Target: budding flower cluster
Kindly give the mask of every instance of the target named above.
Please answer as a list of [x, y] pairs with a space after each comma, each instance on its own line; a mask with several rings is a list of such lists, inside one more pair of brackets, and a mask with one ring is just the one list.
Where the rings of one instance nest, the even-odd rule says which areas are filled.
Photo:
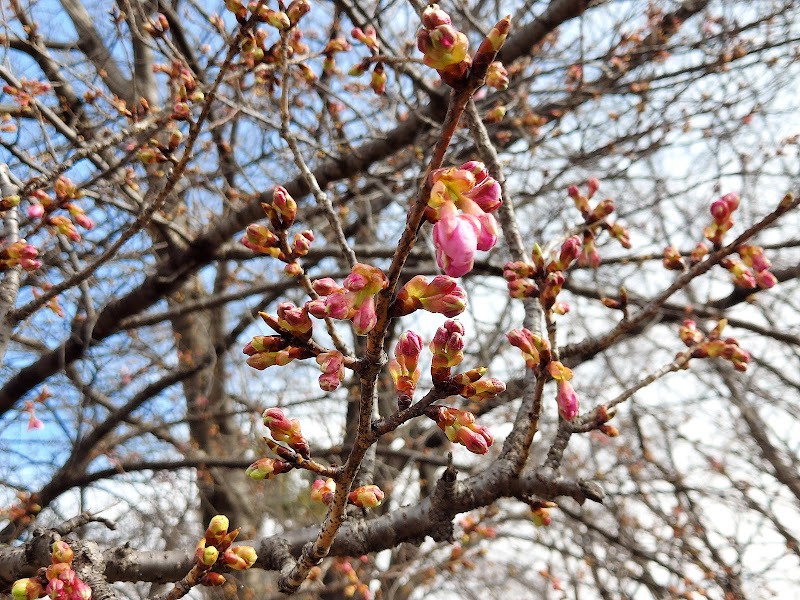
[[310, 358], [313, 354], [305, 348], [294, 346], [285, 338], [278, 336], [254, 336], [250, 342], [243, 349], [243, 353], [249, 356], [246, 362], [250, 366], [259, 370], [263, 370], [273, 365], [284, 366], [296, 359]]
[[452, 24], [451, 17], [436, 4], [431, 4], [424, 11], [422, 17], [422, 27], [417, 34], [417, 48], [424, 54], [423, 63], [437, 70], [445, 82], [454, 83], [462, 79], [466, 75], [471, 64], [470, 58], [467, 53], [468, 47], [468, 40], [465, 34], [457, 30]]
[[459, 364], [463, 360], [464, 338], [464, 326], [456, 320], [447, 320], [442, 326], [438, 328], [429, 347], [433, 355], [431, 367], [431, 373], [434, 384], [449, 381], [451, 368]]
[[27, 244], [25, 240], [19, 240], [0, 250], [0, 271], [12, 268], [18, 265], [25, 271], [33, 271], [41, 267], [41, 262], [37, 259], [38, 251], [32, 244]]
[[298, 338], [303, 341], [307, 341], [311, 339], [313, 326], [306, 307], [297, 307], [290, 302], [280, 302], [277, 308], [277, 317], [261, 312], [259, 314], [267, 325], [268, 325], [279, 334], [292, 336]]
[[200, 585], [209, 586], [217, 586], [224, 583], [225, 579], [222, 574], [210, 571], [217, 566], [225, 567], [235, 570], [244, 570], [253, 566], [257, 560], [257, 554], [254, 548], [250, 546], [239, 546], [232, 549], [231, 545], [241, 531], [237, 529], [229, 531], [229, 520], [223, 515], [217, 515], [211, 519], [203, 538], [198, 541], [195, 551], [195, 568], [198, 572]]
[[365, 335], [374, 328], [377, 322], [377, 316], [375, 312], [375, 296], [389, 284], [385, 275], [379, 268], [357, 262], [353, 267], [351, 273], [344, 281], [341, 287], [331, 278], [324, 278], [313, 282], [314, 291], [324, 298], [307, 302], [306, 307], [309, 313], [318, 318], [329, 317], [338, 320], [351, 320], [357, 335]]
[[271, 435], [274, 440], [278, 442], [285, 442], [304, 458], [308, 459], [310, 456], [310, 450], [307, 442], [302, 434], [299, 420], [295, 419], [288, 420], [283, 411], [276, 407], [265, 410], [262, 416], [264, 425], [268, 427]]
[[336, 489], [336, 485], [333, 479], [329, 478], [326, 480], [319, 479], [314, 481], [311, 487], [311, 497], [312, 501], [319, 502], [328, 505], [333, 501]]
[[738, 342], [735, 338], [729, 337], [722, 340], [721, 333], [727, 323], [727, 319], [721, 319], [710, 333], [706, 336], [698, 330], [694, 321], [686, 319], [679, 330], [679, 336], [686, 346], [694, 348], [691, 355], [692, 358], [722, 358], [729, 361], [736, 370], [745, 372], [750, 361], [750, 354], [740, 347]]
[[268, 480], [273, 478], [277, 475], [282, 473], [287, 472], [293, 468], [290, 464], [280, 460], [265, 458], [261, 458], [250, 465], [246, 470], [246, 474], [253, 480]]
[[758, 287], [766, 290], [777, 284], [777, 279], [769, 270], [771, 263], [764, 254], [763, 247], [752, 245], [740, 245], [737, 250], [742, 261], [729, 258], [724, 259], [719, 263], [733, 274], [735, 284], [748, 289]]
[[360, 508], [376, 508], [382, 504], [384, 494], [377, 485], [367, 485], [356, 488], [348, 494], [348, 501], [356, 506]]
[[493, 443], [493, 437], [485, 427], [478, 425], [475, 421], [475, 417], [471, 412], [459, 410], [451, 407], [435, 406], [427, 408], [425, 414], [434, 421], [445, 434], [451, 442], [463, 445], [471, 452], [478, 454], [485, 454]]
[[396, 317], [408, 315], [416, 310], [422, 309], [432, 313], [439, 313], [449, 318], [456, 316], [465, 310], [467, 303], [466, 293], [458, 284], [457, 279], [444, 275], [436, 275], [430, 283], [424, 275], [419, 275], [414, 277], [400, 289], [391, 308], [391, 315]]
[[395, 386], [395, 390], [398, 396], [398, 403], [403, 409], [409, 406], [421, 374], [418, 364], [423, 344], [421, 337], [413, 331], [405, 331], [400, 337], [395, 347], [395, 358], [389, 363], [389, 370]]
[[315, 358], [322, 371], [322, 375], [318, 378], [320, 387], [323, 391], [333, 391], [337, 389], [344, 378], [344, 357], [341, 352], [333, 349], [332, 351], [322, 352]]
[[524, 327], [523, 329], [515, 329], [507, 333], [506, 336], [511, 345], [519, 348], [522, 352], [526, 367], [530, 369], [535, 369], [541, 365], [546, 366], [551, 361], [551, 354], [549, 342], [541, 336], [533, 333]]
[[710, 207], [710, 211], [712, 216], [712, 224], [704, 229], [704, 236], [713, 244], [715, 248], [719, 248], [722, 244], [724, 235], [733, 227], [734, 222], [732, 216], [739, 206], [739, 196], [734, 193], [728, 193], [712, 203]]
[[607, 231], [611, 237], [617, 240], [623, 248], [630, 248], [631, 244], [628, 230], [618, 222], [609, 222], [607, 218], [615, 211], [615, 201], [610, 198], [603, 199], [592, 209], [589, 202], [593, 198], [600, 186], [600, 181], [594, 177], [587, 180], [587, 195], [582, 194], [579, 188], [574, 185], [569, 187], [567, 192], [584, 219], [585, 227], [583, 232], [582, 249], [578, 258], [578, 264], [595, 268], [600, 265], [601, 259], [596, 246], [596, 238], [601, 229]]
[[433, 235], [438, 265], [451, 277], [461, 277], [472, 270], [476, 250], [487, 251], [494, 247], [497, 240], [498, 228], [497, 223], [491, 213], [502, 204], [500, 184], [490, 176], [482, 162], [470, 161], [460, 166], [435, 170], [430, 175], [431, 192], [426, 211], [427, 218], [434, 223]]
[[12, 587], [12, 599], [17, 600], [31, 600], [45, 596], [45, 595], [54, 600], [90, 600], [92, 596], [92, 589], [78, 577], [71, 565], [75, 555], [68, 543], [62, 540], [58, 540], [51, 545], [51, 566], [41, 569], [35, 577], [17, 580]]

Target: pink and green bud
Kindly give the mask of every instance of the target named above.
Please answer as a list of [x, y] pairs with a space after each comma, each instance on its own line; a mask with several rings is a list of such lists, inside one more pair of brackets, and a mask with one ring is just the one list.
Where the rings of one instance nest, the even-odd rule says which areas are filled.
[[259, 313], [263, 320], [278, 333], [288, 333], [296, 337], [306, 341], [310, 339], [312, 334], [313, 324], [310, 318], [306, 307], [298, 307], [290, 302], [283, 302], [278, 305], [277, 310], [278, 316], [276, 317], [263, 312]]
[[324, 391], [333, 391], [337, 389], [344, 378], [344, 358], [341, 352], [334, 350], [333, 351], [323, 352], [316, 356], [316, 360], [323, 373], [319, 378], [319, 382], [320, 388]]
[[629, 232], [625, 227], [618, 222], [614, 222], [610, 227], [609, 232], [611, 236], [619, 241], [623, 248], [627, 249], [631, 249], [631, 244]]
[[292, 469], [291, 465], [283, 461], [269, 458], [262, 458], [252, 463], [246, 470], [246, 473], [251, 479], [259, 481], [273, 479], [276, 475], [287, 472]]
[[73, 223], [68, 217], [60, 215], [55, 216], [50, 216], [48, 220], [48, 224], [55, 228], [59, 234], [63, 235], [75, 242], [81, 241], [81, 237]]
[[434, 382], [446, 380], [450, 375], [450, 369], [459, 364], [463, 359], [464, 338], [463, 340], [464, 327], [457, 321], [447, 320], [443, 326], [439, 327], [430, 345], [430, 349], [433, 355], [431, 367], [431, 371]]
[[210, 521], [204, 536], [205, 542], [212, 545], [216, 545], [223, 541], [228, 531], [229, 521], [227, 517], [223, 515], [215, 515]]
[[577, 417], [579, 410], [579, 399], [571, 384], [566, 380], [560, 380], [558, 384], [557, 404], [558, 404], [559, 415], [564, 419], [570, 421]]
[[764, 254], [763, 248], [759, 246], [749, 245], [743, 245], [738, 247], [738, 253], [746, 265], [753, 268], [754, 271], [762, 271], [767, 270], [771, 267], [771, 263]]
[[333, 479], [330, 478], [326, 480], [319, 479], [314, 481], [311, 487], [311, 501], [318, 502], [328, 505], [333, 501], [336, 489], [336, 485]]
[[574, 235], [565, 240], [562, 244], [558, 260], [553, 261], [548, 265], [548, 269], [550, 272], [557, 271], [564, 271], [579, 257], [581, 246], [581, 238], [576, 235]]
[[757, 287], [756, 280], [752, 272], [741, 260], [734, 258], [726, 258], [719, 263], [731, 273], [733, 279], [733, 283], [738, 286], [743, 288], [750, 289]]
[[683, 323], [679, 330], [679, 336], [682, 342], [688, 347], [690, 347], [700, 343], [704, 338], [703, 333], [697, 329], [696, 324], [693, 320], [687, 319], [683, 321]]
[[761, 271], [756, 271], [755, 276], [756, 283], [758, 287], [764, 289], [768, 289], [774, 287], [777, 283], [777, 279], [774, 274], [766, 270]]
[[553, 307], [565, 281], [565, 278], [562, 272], [558, 271], [547, 274], [546, 278], [540, 294], [540, 300], [545, 310], [549, 310]]
[[323, 50], [323, 54], [329, 54], [333, 53], [346, 51], [352, 49], [349, 43], [346, 39], [341, 37], [330, 39]]
[[493, 398], [506, 390], [506, 384], [497, 378], [488, 378], [488, 379], [477, 381], [475, 383], [463, 386], [459, 392], [460, 395], [468, 399], [478, 402]]
[[27, 578], [16, 580], [11, 591], [13, 600], [34, 600], [44, 596], [45, 594], [45, 590], [37, 579]]
[[347, 74], [352, 77], [359, 77], [365, 73], [366, 73], [372, 63], [368, 57], [351, 67]]
[[67, 542], [60, 540], [53, 543], [51, 549], [51, 560], [52, 564], [61, 563], [71, 564], [74, 557], [74, 553]]
[[294, 235], [293, 242], [293, 254], [298, 257], [305, 256], [309, 252], [311, 244], [314, 239], [314, 235], [312, 231], [308, 230], [305, 230]]
[[478, 454], [485, 454], [493, 442], [493, 437], [485, 427], [476, 424], [474, 415], [467, 411], [462, 411], [454, 408], [441, 406], [434, 406], [426, 410], [425, 414], [437, 423], [438, 427], [442, 430], [451, 442], [462, 444], [471, 452]]
[[473, 369], [472, 369], [456, 375], [452, 377], [452, 382], [457, 385], [464, 386], [468, 386], [480, 380], [488, 371], [488, 367], [478, 367]]
[[422, 21], [423, 26], [428, 29], [432, 29], [442, 25], [448, 25], [451, 23], [451, 19], [448, 13], [441, 9], [438, 4], [429, 4], [423, 12]]
[[615, 209], [615, 205], [614, 200], [610, 198], [606, 198], [599, 203], [598, 204], [591, 213], [587, 220], [590, 223], [602, 220], [603, 219], [613, 213]]
[[547, 365], [548, 372], [553, 379], [560, 382], [572, 380], [573, 375], [571, 370], [559, 361], [552, 361]]
[[302, 456], [309, 459], [310, 454], [310, 450], [307, 442], [302, 435], [300, 423], [297, 419], [288, 419], [280, 408], [275, 407], [265, 410], [262, 416], [264, 424], [269, 428], [271, 436], [275, 441], [287, 443]]
[[309, 0], [292, 0], [286, 11], [288, 17], [291, 25], [296, 25], [303, 16], [311, 10], [311, 6]]
[[333, 279], [328, 277], [316, 280], [311, 284], [315, 292], [321, 296], [326, 296], [338, 292], [342, 289]]
[[704, 242], [699, 242], [694, 249], [690, 255], [690, 264], [694, 265], [702, 261], [707, 255], [709, 251], [708, 247]]
[[504, 106], [496, 106], [489, 110], [484, 116], [484, 122], [488, 124], [493, 124], [501, 122], [504, 118], [507, 112], [507, 108]]
[[454, 278], [443, 275], [437, 275], [429, 284], [425, 276], [419, 275], [411, 279], [398, 293], [392, 308], [392, 316], [404, 316], [420, 308], [429, 312], [443, 314], [449, 318], [456, 316], [465, 310], [467, 302], [466, 294]]
[[272, 205], [277, 214], [281, 216], [281, 224], [284, 229], [288, 229], [295, 221], [297, 213], [297, 205], [295, 201], [285, 188], [281, 186], [276, 186], [273, 192], [273, 200]]
[[377, 62], [373, 69], [370, 82], [370, 86], [375, 94], [382, 95], [386, 93], [386, 84], [388, 79], [383, 62]]
[[662, 264], [666, 270], [677, 270], [681, 271], [685, 268], [685, 264], [679, 250], [674, 246], [669, 246], [664, 248]]
[[204, 567], [212, 567], [216, 562], [219, 556], [219, 550], [214, 546], [206, 546], [206, 540], [201, 539], [196, 550], [195, 556], [197, 564], [198, 564]]
[[211, 572], [206, 572], [200, 577], [199, 581], [200, 585], [208, 587], [217, 587], [223, 585], [226, 581], [225, 577], [221, 573]]
[[4, 211], [17, 206], [21, 203], [21, 199], [19, 195], [11, 195], [3, 197], [0, 201], [0, 211]]
[[509, 77], [507, 71], [500, 61], [495, 61], [489, 65], [486, 77], [486, 85], [497, 90], [504, 90], [508, 88], [509, 82]]
[[524, 327], [523, 329], [514, 329], [506, 334], [509, 343], [522, 351], [527, 368], [534, 369], [540, 365], [549, 363], [551, 355], [549, 343], [545, 338], [533, 333]]
[[257, 554], [254, 548], [250, 546], [239, 546], [234, 548], [230, 548], [225, 551], [223, 555], [223, 564], [232, 569], [238, 571], [245, 570], [253, 566], [257, 560]]
[[282, 253], [278, 247], [279, 243], [278, 237], [264, 225], [255, 223], [248, 226], [241, 243], [246, 247], [256, 252], [260, 252], [276, 258]]
[[417, 47], [424, 54], [423, 62], [428, 66], [441, 71], [463, 62], [467, 58], [468, 40], [465, 34], [457, 30], [451, 24], [443, 24], [431, 29], [420, 29], [417, 35]]
[[376, 31], [372, 25], [368, 25], [364, 30], [358, 27], [353, 28], [351, 32], [352, 37], [358, 41], [366, 45], [371, 51], [376, 52], [379, 50], [379, 43], [377, 39]]
[[501, 48], [509, 32], [511, 23], [511, 16], [507, 15], [495, 25], [481, 44], [476, 56], [487, 53], [496, 54]]
[[416, 333], [410, 330], [401, 334], [395, 347], [395, 357], [402, 370], [402, 374], [406, 376], [412, 376], [417, 369], [418, 362], [423, 345], [421, 337]]
[[355, 311], [352, 318], [353, 328], [356, 335], [361, 336], [367, 335], [377, 324], [377, 315], [375, 311], [375, 307], [374, 298], [370, 296], [364, 300], [361, 304]]
[[262, 6], [262, 21], [267, 23], [271, 26], [281, 31], [288, 29], [291, 25], [289, 17], [285, 12], [273, 10]]
[[363, 508], [376, 508], [381, 505], [384, 498], [384, 494], [377, 485], [367, 485], [366, 486], [362, 486], [350, 492], [348, 496], [348, 501], [358, 507]]
[[591, 177], [586, 181], [587, 187], [587, 196], [590, 200], [598, 190], [600, 186], [600, 180], [596, 177]]

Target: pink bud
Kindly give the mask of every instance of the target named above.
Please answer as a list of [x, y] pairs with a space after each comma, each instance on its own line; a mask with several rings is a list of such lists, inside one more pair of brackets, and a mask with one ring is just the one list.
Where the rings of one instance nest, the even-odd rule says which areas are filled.
[[333, 500], [336, 489], [336, 485], [333, 479], [330, 478], [326, 481], [319, 479], [314, 481], [311, 488], [311, 497], [312, 501], [328, 504]]
[[558, 385], [558, 390], [557, 401], [560, 416], [566, 420], [572, 420], [578, 415], [579, 407], [579, 399], [569, 381], [561, 380]]
[[316, 293], [322, 296], [327, 296], [340, 290], [342, 288], [330, 277], [316, 280], [311, 284]]
[[368, 485], [366, 486], [362, 486], [352, 491], [348, 496], [349, 502], [361, 508], [375, 508], [381, 505], [384, 495], [384, 494], [377, 485]]
[[40, 204], [31, 204], [27, 210], [27, 214], [30, 219], [37, 219], [42, 217], [45, 211], [43, 206]]

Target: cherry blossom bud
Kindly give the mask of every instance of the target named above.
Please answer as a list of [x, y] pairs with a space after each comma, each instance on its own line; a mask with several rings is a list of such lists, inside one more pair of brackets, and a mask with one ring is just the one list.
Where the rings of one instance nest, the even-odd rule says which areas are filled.
[[613, 425], [604, 424], [599, 427], [599, 431], [605, 435], [611, 438], [618, 437], [619, 435], [619, 430]]
[[448, 320], [443, 326], [439, 327], [430, 345], [430, 349], [433, 355], [431, 369], [434, 381], [443, 381], [450, 377], [450, 368], [459, 364], [463, 359], [464, 340], [463, 336], [464, 328], [458, 321]]
[[316, 357], [316, 361], [320, 366], [323, 373], [319, 378], [319, 385], [323, 391], [333, 391], [338, 388], [340, 383], [344, 377], [344, 358], [341, 352], [334, 350], [327, 352], [322, 352]]
[[451, 19], [448, 13], [441, 9], [438, 4], [429, 4], [423, 12], [422, 21], [423, 26], [428, 29], [432, 29], [442, 25], [448, 25], [451, 23]]
[[478, 367], [456, 375], [452, 377], [452, 382], [457, 385], [467, 386], [480, 380], [489, 369], [486, 367]]
[[350, 492], [348, 496], [348, 501], [358, 507], [363, 508], [375, 508], [381, 505], [384, 497], [384, 494], [377, 485], [367, 485], [366, 486], [362, 486]]
[[261, 458], [250, 465], [246, 470], [246, 474], [253, 480], [268, 480], [273, 478], [277, 475], [288, 471], [292, 469], [291, 465], [283, 461], [269, 458]]
[[311, 10], [311, 6], [309, 0], [292, 0], [286, 11], [288, 17], [291, 25], [297, 24], [300, 19]]
[[265, 226], [261, 224], [254, 223], [248, 226], [242, 239], [242, 244], [248, 248], [256, 252], [260, 252], [276, 258], [280, 255], [279, 240], [276, 235]]
[[577, 259], [580, 253], [581, 243], [581, 238], [577, 234], [566, 239], [562, 244], [558, 260], [551, 262], [547, 269], [550, 271], [564, 271]]
[[557, 297], [560, 292], [565, 281], [565, 278], [562, 272], [558, 271], [547, 274], [544, 285], [540, 293], [540, 300], [544, 308], [547, 310], [551, 309], [555, 302]]
[[486, 85], [497, 90], [507, 90], [509, 83], [509, 79], [507, 71], [501, 62], [495, 61], [489, 65], [486, 77]]
[[409, 330], [401, 334], [395, 347], [395, 357], [403, 370], [403, 374], [407, 376], [411, 376], [417, 368], [418, 362], [423, 345], [421, 337], [416, 333]]
[[50, 216], [48, 220], [48, 224], [56, 228], [59, 234], [61, 234], [67, 237], [71, 240], [77, 242], [81, 240], [81, 236], [77, 231], [74, 225], [70, 219], [61, 215]]
[[496, 106], [489, 110], [484, 116], [484, 122], [488, 124], [493, 124], [501, 122], [504, 118], [507, 112], [507, 108], [504, 106]]
[[322, 296], [327, 296], [336, 292], [342, 289], [333, 279], [328, 277], [316, 280], [311, 284], [316, 293]]
[[37, 219], [42, 217], [45, 211], [44, 207], [40, 204], [31, 204], [28, 208], [27, 212], [27, 216], [31, 219]]
[[273, 200], [272, 205], [275, 211], [280, 215], [282, 228], [287, 229], [293, 224], [296, 218], [297, 210], [297, 205], [295, 201], [285, 188], [281, 186], [276, 186], [273, 192]]
[[683, 321], [683, 323], [679, 330], [679, 336], [685, 345], [689, 347], [700, 343], [704, 337], [703, 333], [696, 328], [696, 324], [693, 320], [687, 319]]
[[226, 580], [224, 576], [220, 573], [212, 572], [206, 572], [200, 577], [199, 581], [201, 585], [208, 587], [215, 587], [220, 586], [224, 584]]
[[376, 31], [373, 26], [369, 25], [363, 30], [358, 27], [352, 28], [351, 34], [353, 38], [363, 43], [372, 51], [378, 51], [379, 47]]
[[459, 392], [460, 395], [477, 402], [490, 399], [505, 391], [506, 387], [504, 382], [496, 378], [490, 378], [478, 381], [472, 384], [464, 386]]
[[216, 515], [210, 520], [209, 525], [205, 533], [204, 538], [208, 544], [215, 545], [223, 540], [228, 531], [229, 521], [227, 517], [223, 515]]
[[545, 339], [538, 335], [533, 333], [527, 329], [514, 329], [506, 334], [509, 343], [522, 351], [526, 364], [526, 368], [535, 369], [541, 363], [548, 363], [550, 360], [550, 349], [549, 342]]
[[45, 591], [44, 589], [37, 579], [26, 578], [15, 581], [12, 589], [12, 596], [13, 600], [34, 600], [45, 595]]
[[[219, 555], [219, 550], [214, 546], [206, 546], [200, 547], [199, 543], [195, 555], [196, 561], [198, 564], [206, 567], [212, 567], [216, 562]], [[201, 540], [201, 543], [205, 544], [207, 540]]]
[[485, 39], [482, 42], [476, 54], [476, 59], [482, 55], [487, 54], [494, 54], [498, 52], [502, 46], [509, 32], [512, 18], [508, 15], [496, 23]]
[[74, 553], [67, 542], [60, 540], [53, 543], [51, 549], [51, 561], [53, 564], [58, 563], [64, 563], [71, 564], [74, 557]]
[[20, 204], [21, 199], [19, 195], [11, 195], [3, 197], [0, 201], [0, 211], [4, 211], [17, 206]]
[[386, 89], [387, 77], [384, 65], [382, 62], [377, 62], [373, 69], [370, 84], [370, 86], [375, 94], [381, 95], [385, 94]]
[[[303, 274], [303, 268], [298, 262], [292, 262], [285, 265], [284, 269], [284, 273], [289, 276], [293, 277], [297, 277]], [[306, 306], [307, 310], [309, 308]]]
[[672, 246], [669, 246], [664, 249], [662, 263], [665, 269], [670, 270], [684, 270], [685, 265], [680, 253], [676, 247]]
[[560, 416], [566, 420], [572, 420], [578, 415], [579, 407], [579, 398], [568, 380], [559, 380], [558, 387], [557, 402]]
[[312, 501], [319, 502], [327, 505], [333, 501], [336, 489], [336, 485], [333, 479], [330, 478], [325, 481], [320, 479], [314, 481], [311, 487], [311, 497]]
[[630, 236], [628, 230], [622, 225], [618, 222], [614, 222], [616, 223], [612, 224], [609, 232], [611, 236], [618, 240], [622, 247], [626, 249], [630, 249], [631, 245]]
[[254, 565], [257, 559], [257, 554], [254, 548], [250, 546], [239, 546], [234, 548], [230, 548], [225, 551], [223, 557], [223, 563], [233, 570], [239, 571], [248, 569]]
[[590, 214], [587, 222], [595, 222], [603, 219], [614, 212], [615, 208], [614, 199], [608, 198], [601, 201]]
[[777, 283], [777, 279], [774, 274], [766, 270], [755, 272], [755, 277], [756, 283], [760, 288], [764, 289], [768, 289], [774, 287]]
[[690, 256], [690, 264], [692, 265], [697, 264], [703, 260], [708, 253], [708, 247], [704, 242], [699, 242], [695, 248], [692, 252]]

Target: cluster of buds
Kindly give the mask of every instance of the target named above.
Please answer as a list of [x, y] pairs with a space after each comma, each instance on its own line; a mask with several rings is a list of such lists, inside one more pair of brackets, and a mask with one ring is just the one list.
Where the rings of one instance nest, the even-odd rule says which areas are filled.
[[551, 522], [551, 518], [549, 514], [549, 509], [553, 508], [557, 508], [557, 504], [550, 501], [536, 500], [530, 503], [531, 511], [531, 518], [534, 524], [538, 527], [544, 527], [549, 526]]
[[264, 213], [269, 219], [272, 229], [263, 224], [255, 223], [248, 226], [242, 239], [242, 244], [253, 251], [271, 256], [287, 263], [286, 271], [290, 274], [296, 274], [297, 268], [296, 259], [305, 256], [309, 251], [314, 238], [313, 231], [305, 230], [294, 235], [291, 247], [288, 242], [288, 229], [294, 224], [297, 214], [297, 203], [283, 186], [276, 186], [273, 192], [273, 202], [261, 204]]
[[724, 235], [731, 229], [734, 223], [732, 216], [739, 206], [739, 196], [734, 193], [728, 193], [712, 203], [710, 209], [712, 217], [712, 224], [704, 229], [704, 236], [717, 248], [721, 247]]
[[398, 401], [398, 406], [401, 410], [409, 407], [421, 374], [418, 364], [423, 344], [421, 337], [413, 331], [407, 331], [401, 334], [395, 348], [395, 357], [389, 364], [390, 373], [394, 383]]
[[298, 307], [290, 302], [280, 302], [277, 307], [277, 317], [263, 312], [259, 313], [265, 323], [282, 336], [296, 338], [305, 342], [311, 339], [313, 331], [313, 324], [310, 318], [306, 307]]
[[515, 329], [507, 333], [506, 336], [510, 344], [520, 349], [522, 352], [526, 367], [532, 370], [537, 370], [542, 366], [546, 366], [550, 363], [551, 357], [551, 351], [549, 341], [542, 336], [533, 333], [525, 328], [520, 329]]
[[477, 454], [486, 454], [493, 441], [493, 437], [485, 426], [478, 425], [475, 421], [475, 417], [471, 412], [459, 410], [451, 407], [439, 406], [432, 406], [425, 410], [425, 415], [436, 422], [437, 426], [443, 431], [450, 441], [464, 446], [471, 452]]
[[51, 84], [47, 82], [34, 80], [29, 80], [23, 77], [19, 83], [19, 87], [8, 84], [2, 86], [2, 91], [10, 96], [17, 105], [23, 107], [30, 106], [34, 101], [34, 97], [49, 92], [52, 88]]
[[375, 29], [369, 24], [363, 31], [359, 26], [352, 29], [351, 34], [354, 39], [366, 45], [370, 52], [371, 56], [363, 59], [358, 63], [352, 67], [348, 73], [351, 76], [361, 76], [369, 70], [371, 64], [374, 63], [370, 79], [370, 86], [374, 93], [380, 95], [385, 94], [387, 79], [385, 66], [383, 62], [375, 58], [379, 56], [379, 43]]
[[337, 389], [344, 378], [344, 357], [341, 352], [334, 350], [319, 353], [316, 358], [316, 362], [320, 366], [322, 373], [319, 377], [319, 382], [320, 388], [324, 391], [333, 391]]
[[225, 581], [225, 577], [220, 573], [211, 570], [215, 568], [227, 568], [239, 571], [248, 569], [254, 565], [257, 559], [256, 550], [250, 546], [243, 546], [231, 547], [232, 543], [239, 534], [239, 528], [228, 532], [229, 520], [223, 515], [216, 515], [211, 520], [203, 538], [198, 541], [195, 552], [195, 564], [188, 578], [194, 580], [201, 585], [212, 587], [222, 585]]
[[434, 224], [433, 235], [438, 265], [451, 277], [461, 277], [472, 270], [476, 250], [487, 251], [494, 247], [497, 240], [498, 225], [491, 213], [502, 204], [500, 184], [490, 176], [482, 162], [468, 161], [460, 166], [434, 170], [429, 177], [431, 191], [425, 215]]
[[580, 247], [580, 238], [572, 236], [563, 242], [558, 257], [554, 257], [548, 264], [545, 260], [542, 251], [538, 244], [534, 244], [532, 255], [532, 264], [521, 261], [509, 262], [504, 265], [503, 276], [506, 280], [510, 296], [514, 298], [538, 297], [545, 310], [553, 310], [559, 314], [567, 313], [569, 308], [566, 304], [557, 302], [557, 298], [566, 280], [563, 270], [569, 267], [578, 256], [578, 251]]
[[327, 480], [317, 479], [312, 483], [310, 495], [312, 501], [321, 503], [328, 505], [333, 501], [336, 488], [336, 484], [332, 478], [328, 478]]
[[458, 386], [458, 394], [465, 398], [477, 402], [490, 399], [505, 391], [506, 387], [505, 383], [496, 378], [481, 379], [488, 369], [485, 367], [478, 367], [452, 377], [451, 382]]
[[12, 587], [12, 596], [14, 600], [31, 600], [46, 596], [54, 600], [90, 600], [92, 596], [92, 589], [78, 577], [72, 567], [74, 553], [67, 542], [60, 540], [53, 543], [51, 549], [51, 563], [49, 567], [40, 569], [36, 577], [17, 580]]
[[631, 247], [628, 229], [618, 222], [609, 222], [608, 217], [615, 211], [615, 201], [610, 198], [603, 199], [592, 208], [589, 201], [593, 198], [600, 186], [600, 182], [597, 178], [593, 177], [587, 180], [587, 192], [585, 196], [576, 185], [568, 187], [568, 194], [583, 217], [585, 226], [583, 232], [582, 249], [578, 259], [580, 265], [596, 268], [600, 265], [601, 259], [596, 247], [596, 238], [601, 229], [606, 231], [626, 249]]
[[509, 76], [508, 72], [501, 62], [495, 61], [490, 64], [486, 76], [486, 85], [497, 90], [506, 90], [509, 85]]
[[308, 443], [302, 435], [299, 419], [287, 419], [283, 411], [276, 407], [265, 410], [262, 416], [264, 425], [268, 427], [271, 435], [274, 440], [278, 442], [285, 442], [301, 456], [307, 459], [310, 457], [310, 451]]
[[243, 348], [243, 353], [248, 355], [247, 364], [255, 369], [262, 370], [272, 366], [284, 366], [293, 360], [311, 358], [314, 354], [304, 347], [292, 345], [290, 341], [281, 336], [254, 336], [250, 342]]
[[269, 480], [275, 477], [276, 475], [290, 471], [294, 467], [285, 461], [268, 458], [261, 458], [251, 464], [246, 470], [246, 474], [252, 479], [258, 481], [265, 480]]
[[[366, 583], [362, 582], [356, 569], [349, 558], [339, 558], [333, 566], [332, 570], [343, 579], [344, 587], [342, 591], [345, 598], [356, 600], [373, 600], [373, 595]], [[366, 562], [366, 556], [360, 558], [360, 562]]]
[[724, 328], [727, 324], [727, 319], [721, 319], [714, 328], [707, 336], [697, 328], [696, 323], [690, 319], [685, 319], [679, 330], [679, 337], [687, 347], [692, 348], [691, 358], [716, 358], [720, 357], [730, 362], [736, 370], [745, 372], [750, 361], [749, 353], [739, 346], [738, 340], [731, 337], [723, 339], [721, 335]]
[[423, 60], [424, 64], [437, 70], [445, 82], [451, 85], [464, 79], [468, 73], [471, 65], [471, 60], [467, 52], [469, 43], [466, 35], [455, 28], [452, 24], [451, 17], [436, 4], [431, 4], [424, 11], [422, 17], [422, 27], [417, 34], [417, 47], [424, 56]]
[[384, 492], [376, 485], [371, 484], [356, 488], [348, 494], [348, 502], [360, 508], [376, 508], [381, 505], [384, 498]]
[[742, 245], [736, 249], [742, 261], [729, 258], [724, 259], [719, 263], [731, 272], [735, 284], [748, 289], [758, 287], [766, 290], [777, 284], [777, 279], [769, 270], [771, 263], [764, 254], [763, 247], [752, 245]]
[[292, 24], [286, 12], [273, 10], [267, 7], [265, 3], [260, 3], [256, 1], [251, 1], [248, 5], [248, 9], [253, 15], [256, 20], [260, 22], [265, 23], [281, 31], [288, 29]]
[[[45, 224], [74, 241], [80, 241], [81, 237], [76, 228], [75, 224], [86, 230], [91, 230], [94, 226], [93, 221], [87, 216], [82, 208], [73, 202], [84, 195], [71, 180], [64, 176], [60, 176], [54, 184], [55, 200], [43, 190], [35, 190], [31, 195], [31, 202], [27, 210], [27, 214], [30, 219], [43, 219]], [[52, 214], [58, 209], [66, 210], [70, 216]]]
[[309, 301], [306, 305], [309, 313], [318, 318], [329, 317], [338, 320], [351, 320], [357, 335], [365, 335], [375, 327], [377, 320], [375, 309], [375, 296], [389, 284], [385, 275], [379, 268], [357, 262], [341, 287], [332, 278], [324, 278], [313, 282], [314, 291], [324, 298]]
[[41, 262], [37, 259], [38, 251], [32, 244], [27, 244], [25, 240], [19, 240], [0, 250], [0, 271], [9, 269], [19, 265], [24, 271], [33, 271], [41, 267]]
[[404, 316], [420, 309], [433, 313], [438, 313], [450, 318], [462, 313], [465, 309], [467, 304], [467, 296], [465, 290], [458, 285], [457, 279], [444, 275], [436, 275], [429, 284], [425, 276], [419, 275], [414, 277], [400, 289], [390, 310], [393, 317]]
[[619, 294], [616, 298], [606, 297], [601, 298], [601, 302], [608, 308], [621, 311], [627, 316], [628, 300], [629, 300], [627, 290], [625, 287], [620, 287]]
[[162, 13], [157, 13], [156, 17], [148, 19], [143, 25], [143, 29], [150, 35], [155, 38], [161, 38], [168, 31], [170, 26], [167, 17]]
[[431, 374], [434, 385], [446, 383], [450, 381], [451, 368], [460, 364], [463, 359], [464, 340], [463, 335], [465, 330], [462, 324], [455, 320], [448, 320], [438, 328], [429, 347], [432, 354]]

